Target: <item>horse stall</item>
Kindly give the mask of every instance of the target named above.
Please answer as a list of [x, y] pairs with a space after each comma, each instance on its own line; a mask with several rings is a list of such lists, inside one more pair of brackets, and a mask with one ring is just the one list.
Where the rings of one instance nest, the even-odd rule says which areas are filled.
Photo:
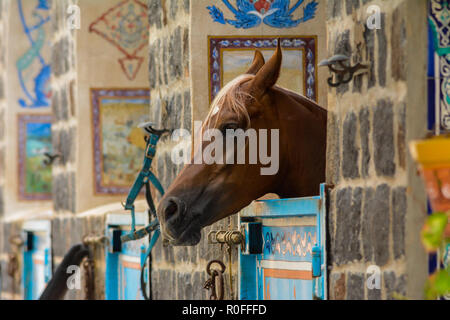
[[51, 221], [47, 220], [37, 220], [33, 221], [27, 221], [24, 223], [22, 231], [23, 235], [23, 257], [22, 270], [23, 300], [37, 300], [48, 283], [52, 276], [52, 257], [51, 234]]
[[[112, 213], [107, 215], [106, 222], [106, 236], [109, 242], [105, 254], [106, 269], [105, 274], [105, 300], [144, 300], [141, 287], [141, 266], [145, 261], [145, 254], [149, 243], [148, 236], [138, 240], [130, 242], [122, 243], [120, 237], [130, 231], [131, 217], [120, 213], [116, 214]], [[136, 212], [136, 227], [141, 228], [148, 224], [148, 215], [143, 212]], [[145, 284], [144, 288], [148, 291], [148, 286], [149, 270], [147, 266], [144, 269], [142, 277]]]
[[322, 183], [319, 196], [311, 197], [286, 199], [260, 200], [254, 202], [240, 213], [240, 228], [245, 240], [239, 256], [239, 300], [322, 300], [327, 299], [327, 288], [326, 231], [326, 186]]

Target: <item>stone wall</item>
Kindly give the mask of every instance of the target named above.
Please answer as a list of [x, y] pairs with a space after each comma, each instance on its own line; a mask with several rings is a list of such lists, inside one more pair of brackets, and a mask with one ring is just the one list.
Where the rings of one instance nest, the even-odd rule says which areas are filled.
[[[327, 182], [336, 185], [331, 193], [329, 219], [330, 299], [392, 299], [394, 293], [417, 298], [422, 297], [424, 278], [426, 274], [426, 256], [419, 240], [421, 226], [426, 214], [426, 202], [424, 190], [415, 173], [415, 167], [407, 151], [408, 140], [423, 136], [426, 129], [426, 1], [380, 1], [360, 0], [347, 1], [336, 0], [328, 2], [328, 55], [344, 54], [352, 57], [352, 64], [359, 62], [368, 62], [371, 66], [368, 74], [356, 76], [353, 82], [328, 91], [328, 119]], [[371, 5], [378, 5], [381, 10], [381, 29], [371, 30], [365, 25], [368, 17], [367, 8]], [[370, 275], [366, 270], [371, 265], [379, 266], [381, 273], [381, 288], [370, 290], [365, 283]]]
[[[91, 123], [80, 123], [77, 117], [80, 111], [78, 99], [78, 90], [79, 72], [77, 64], [77, 33], [82, 32], [76, 29], [70, 30], [67, 26], [67, 9], [70, 4], [81, 4], [75, 0], [67, 1], [52, 1], [53, 36], [52, 41], [52, 88], [53, 92], [52, 107], [54, 119], [52, 127], [52, 131], [54, 152], [60, 154], [60, 158], [56, 160], [53, 166], [53, 193], [54, 217], [52, 221], [52, 248], [54, 267], [54, 271], [69, 249], [73, 246], [82, 242], [84, 235], [99, 235], [104, 234], [105, 226], [105, 215], [100, 215], [80, 217], [77, 198], [77, 187], [81, 183], [91, 183], [91, 181], [81, 181], [77, 168], [79, 157], [78, 143], [80, 127], [85, 129], [89, 127]], [[104, 262], [105, 258], [103, 245], [92, 246], [95, 264], [95, 299], [104, 299], [104, 277], [105, 269]], [[85, 299], [85, 293], [81, 290], [68, 290], [65, 299]]]
[[[52, 252], [54, 259], [54, 271], [68, 249], [73, 245], [81, 242], [80, 235], [74, 230], [80, 230], [75, 223], [76, 219], [73, 215], [76, 211], [76, 172], [76, 137], [77, 123], [75, 119], [76, 62], [75, 58], [76, 46], [74, 31], [67, 28], [67, 7], [75, 1], [52, 1], [52, 55], [51, 59], [52, 79], [52, 112], [53, 116], [52, 131], [52, 138], [54, 154], [61, 156], [56, 159], [52, 167], [53, 175], [53, 204], [55, 216], [52, 222]], [[74, 297], [69, 292], [69, 296]]]
[[[190, 78], [190, 47], [189, 40], [190, 0], [180, 1], [176, 0], [166, 1], [149, 0], [150, 39], [149, 58], [149, 75], [151, 94], [150, 120], [172, 130], [182, 128], [192, 131], [192, 116]], [[206, 237], [210, 229], [229, 228], [228, 220], [225, 220], [203, 230], [201, 243], [193, 247], [163, 247], [160, 240], [152, 255], [152, 290], [154, 299], [203, 299], [207, 298], [203, 285], [206, 279], [206, 263], [213, 259], [220, 259], [228, 265], [227, 252], [216, 245], [208, 245]], [[164, 137], [158, 145], [157, 156], [154, 170], [166, 190], [182, 167], [172, 163], [170, 154], [173, 144], [168, 137]], [[233, 286], [236, 293], [237, 252], [235, 247], [232, 260], [233, 264]], [[226, 277], [226, 297], [230, 298], [227, 266]], [[236, 221], [234, 217], [231, 222], [236, 227]]]
[[75, 188], [76, 180], [75, 176], [76, 150], [76, 137], [77, 123], [75, 119], [76, 62], [75, 58], [76, 46], [74, 31], [67, 28], [67, 7], [75, 1], [52, 1], [52, 58], [51, 62], [52, 76], [52, 111], [53, 115], [52, 134], [54, 153], [60, 155], [53, 165], [53, 202], [55, 212], [59, 214], [76, 213], [75, 192]]

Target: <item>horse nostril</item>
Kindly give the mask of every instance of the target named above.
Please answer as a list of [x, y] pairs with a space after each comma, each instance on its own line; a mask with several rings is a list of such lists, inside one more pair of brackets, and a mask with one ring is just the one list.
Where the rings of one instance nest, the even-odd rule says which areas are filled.
[[162, 208], [162, 213], [163, 217], [161, 218], [169, 225], [165, 228], [173, 229], [177, 229], [185, 213], [186, 207], [181, 199], [175, 197], [171, 197], [166, 199]]
[[176, 214], [178, 210], [178, 206], [175, 201], [171, 200], [169, 200], [164, 212], [165, 214], [165, 219], [168, 220]]

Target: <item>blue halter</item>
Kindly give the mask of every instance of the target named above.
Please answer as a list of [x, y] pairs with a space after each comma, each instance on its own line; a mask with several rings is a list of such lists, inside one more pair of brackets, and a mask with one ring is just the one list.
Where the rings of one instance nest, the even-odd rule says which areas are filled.
[[[121, 237], [121, 241], [124, 242], [132, 241], [140, 239], [154, 232], [152, 236], [144, 258], [141, 263], [141, 288], [144, 298], [148, 301], [148, 297], [145, 290], [144, 273], [145, 264], [160, 235], [159, 222], [156, 215], [156, 209], [150, 191], [150, 182], [157, 189], [162, 197], [164, 194], [164, 190], [161, 184], [155, 175], [150, 170], [152, 162], [156, 152], [156, 146], [161, 136], [165, 133], [170, 132], [167, 130], [154, 130], [151, 123], [145, 123], [138, 126], [143, 129], [146, 134], [146, 147], [143, 167], [135, 181], [129, 193], [125, 204], [123, 204], [125, 210], [129, 210], [131, 213], [131, 231]], [[146, 199], [149, 206], [149, 210], [151, 214], [155, 219], [147, 226], [141, 229], [136, 230], [135, 208], [134, 203], [137, 197], [140, 193], [144, 185], [146, 186]]]

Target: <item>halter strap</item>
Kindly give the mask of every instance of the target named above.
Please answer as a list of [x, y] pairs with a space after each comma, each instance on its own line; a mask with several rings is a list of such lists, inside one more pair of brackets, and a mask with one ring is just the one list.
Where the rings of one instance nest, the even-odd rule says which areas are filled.
[[[161, 136], [169, 130], [156, 130], [148, 123], [138, 126], [141, 127], [148, 136], [146, 139], [147, 144], [146, 145], [143, 167], [139, 173], [127, 197], [126, 201], [123, 205], [125, 210], [129, 210], [131, 214], [131, 231], [120, 238], [122, 242], [134, 241], [145, 237], [153, 232], [148, 248], [141, 262], [141, 276], [140, 274], [141, 289], [144, 299], [149, 300], [145, 287], [144, 271], [146, 264], [146, 262], [150, 256], [152, 250], [160, 236], [159, 222], [156, 215], [156, 209], [151, 195], [150, 184], [151, 182], [163, 197], [164, 193], [164, 190], [160, 182], [154, 174], [150, 170], [153, 159], [156, 153], [156, 146]], [[135, 208], [134, 203], [137, 197], [140, 193], [144, 185], [146, 189], [146, 200], [149, 207], [149, 218], [154, 217], [154, 220], [149, 223], [146, 227], [136, 230]]]
[[[132, 220], [131, 223], [131, 232], [126, 234], [121, 237], [121, 242], [126, 242], [140, 239], [151, 233], [160, 224], [156, 218], [156, 210], [150, 191], [150, 183], [152, 183], [162, 196], [164, 194], [164, 190], [161, 184], [155, 175], [150, 170], [151, 164], [156, 152], [156, 146], [161, 136], [166, 131], [153, 131], [157, 133], [150, 133], [150, 135], [147, 139], [147, 143], [146, 148], [143, 167], [139, 173], [127, 197], [127, 199], [124, 205], [124, 209], [130, 211]], [[146, 227], [140, 230], [136, 230], [135, 208], [134, 203], [137, 197], [140, 193], [144, 185], [146, 186], [146, 199], [151, 213], [156, 219]]]

